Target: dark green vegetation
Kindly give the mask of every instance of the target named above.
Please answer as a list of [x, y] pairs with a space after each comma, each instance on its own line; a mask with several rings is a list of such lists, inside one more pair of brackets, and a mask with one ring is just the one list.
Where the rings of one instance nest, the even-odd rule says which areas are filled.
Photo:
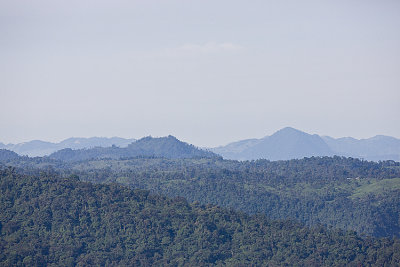
[[217, 158], [174, 159], [143, 157], [118, 160], [108, 159], [92, 160], [68, 163], [44, 158], [30, 158], [22, 157], [17, 160], [10, 160], [6, 164], [22, 168], [26, 174], [35, 174], [37, 168], [45, 169], [50, 167], [66, 175], [77, 174], [81, 180], [99, 183], [117, 182], [135, 188], [150, 190], [155, 193], [173, 197], [180, 196], [185, 198], [190, 202], [198, 201], [202, 204], [212, 204], [235, 209], [251, 214], [262, 213], [273, 219], [294, 219], [310, 226], [321, 224], [354, 231], [364, 235], [379, 237], [400, 237], [400, 163], [389, 161], [377, 163], [342, 157], [307, 158], [300, 160], [281, 161], [273, 162], [262, 160], [247, 162], [228, 161]]
[[92, 161], [75, 164], [73, 168], [83, 180], [98, 182], [117, 182], [136, 188], [148, 189], [169, 196], [183, 196], [191, 202], [198, 201], [203, 204], [210, 203], [243, 211], [251, 214], [262, 213], [271, 218], [278, 219], [292, 218], [310, 225], [322, 224], [355, 231], [367, 235], [392, 237], [400, 235], [400, 164], [390, 161], [377, 163], [337, 157], [327, 158], [311, 158], [298, 160], [271, 162], [263, 160], [248, 162], [225, 161], [216, 159], [182, 160], [154, 159], [143, 158], [117, 161], [110, 160]]
[[54, 153], [49, 156], [52, 159], [74, 162], [77, 161], [99, 158], [111, 158], [116, 159], [143, 156], [150, 156], [172, 158], [208, 158], [221, 157], [211, 152], [202, 150], [201, 150], [192, 145], [180, 141], [172, 136], [158, 138], [146, 137], [141, 139], [128, 145], [126, 148], [121, 148], [116, 146], [108, 147], [98, 147], [90, 149], [84, 149], [74, 150], [67, 148], [68, 149], [63, 149]]
[[338, 230], [328, 230], [323, 227], [307, 228], [291, 221], [272, 221], [262, 216], [250, 216], [209, 205], [189, 204], [182, 198], [171, 199], [150, 195], [148, 191], [133, 190], [114, 184], [104, 185], [79, 182], [76, 177], [63, 178], [54, 174], [44, 173], [38, 176], [21, 175], [10, 169], [0, 170], [0, 266], [39, 266], [138, 265], [180, 265], [201, 266], [218, 265], [241, 266], [247, 265], [258, 266], [398, 266], [400, 262], [400, 244], [399, 240], [379, 239], [362, 239], [353, 232], [345, 232]]

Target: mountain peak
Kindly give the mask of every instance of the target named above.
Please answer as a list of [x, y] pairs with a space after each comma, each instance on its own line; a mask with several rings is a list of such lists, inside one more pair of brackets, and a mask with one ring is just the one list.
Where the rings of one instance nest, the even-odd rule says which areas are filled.
[[334, 138], [327, 136], [322, 137], [316, 134], [309, 134], [291, 127], [286, 127], [277, 131], [273, 134], [260, 139], [242, 140], [220, 147], [211, 149], [212, 151], [221, 155], [227, 159], [247, 160], [260, 159], [262, 158], [271, 160], [290, 159], [314, 156], [329, 156], [336, 155], [349, 157], [362, 158], [370, 160], [391, 160], [400, 161], [400, 140], [394, 137], [379, 135], [366, 139], [357, 139], [350, 137]]
[[137, 140], [137, 141], [129, 145], [130, 146], [134, 146], [134, 143], [154, 142], [176, 142], [185, 143], [179, 140], [175, 137], [171, 135], [167, 135], [169, 136], [157, 137], [147, 136]]
[[256, 159], [282, 160], [315, 156], [328, 156], [334, 154], [321, 137], [317, 135], [312, 135], [291, 127], [285, 127], [271, 135], [255, 141], [248, 145], [243, 144], [240, 150], [234, 151], [227, 151], [222, 148], [214, 149], [213, 151], [231, 159], [247, 160]]
[[219, 156], [211, 152], [199, 149], [194, 146], [179, 140], [175, 137], [170, 135], [165, 137], [154, 137], [148, 136], [140, 139], [130, 144], [125, 148], [114, 147], [100, 148], [101, 147], [83, 150], [74, 150], [70, 151], [62, 150], [51, 154], [50, 157], [55, 159], [69, 161], [74, 161], [87, 160], [97, 158], [114, 158], [112, 159], [135, 157], [141, 156], [148, 157], [160, 157], [176, 159], [181, 158], [218, 158]]
[[307, 136], [311, 135], [304, 132], [291, 127], [286, 127], [279, 130], [269, 137], [277, 137], [275, 136], [284, 137], [297, 136], [301, 135], [303, 136], [307, 135]]
[[277, 131], [290, 131], [299, 132], [303, 132], [292, 127], [288, 127], [290, 126], [286, 127], [285, 127]]

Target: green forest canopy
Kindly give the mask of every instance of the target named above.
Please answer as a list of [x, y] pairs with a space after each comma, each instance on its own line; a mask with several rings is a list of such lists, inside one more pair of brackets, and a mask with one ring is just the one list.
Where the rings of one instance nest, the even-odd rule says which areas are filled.
[[400, 264], [400, 240], [361, 238], [354, 232], [347, 232], [320, 227], [308, 228], [292, 221], [273, 221], [261, 215], [251, 216], [210, 205], [189, 204], [182, 198], [172, 199], [151, 194], [147, 191], [130, 189], [114, 184], [96, 184], [81, 182], [75, 177], [62, 177], [49, 173], [38, 175], [22, 175], [9, 168], [0, 170], [0, 265], [8, 266], [29, 265], [69, 266], [106, 265], [167, 265], [180, 266], [184, 265], [199, 266], [223, 265], [238, 266], [248, 265], [259, 266], [396, 266]]
[[296, 160], [270, 162], [265, 160], [239, 162], [214, 158], [199, 158], [173, 159], [141, 156], [133, 158], [119, 159], [98, 159], [75, 162], [67, 162], [43, 158], [33, 158], [21, 157], [9, 160], [4, 164], [19, 167], [25, 174], [36, 174], [38, 169], [52, 169], [65, 175], [77, 174], [81, 180], [99, 183], [117, 182], [133, 188], [150, 190], [155, 193], [173, 197], [184, 197], [190, 202], [198, 201], [202, 204], [212, 204], [235, 209], [251, 214], [263, 213], [272, 219], [286, 219], [291, 218], [311, 226], [321, 224], [356, 231], [361, 234], [382, 237], [400, 236], [400, 163], [392, 161], [370, 162], [357, 159], [340, 157], [315, 157]]

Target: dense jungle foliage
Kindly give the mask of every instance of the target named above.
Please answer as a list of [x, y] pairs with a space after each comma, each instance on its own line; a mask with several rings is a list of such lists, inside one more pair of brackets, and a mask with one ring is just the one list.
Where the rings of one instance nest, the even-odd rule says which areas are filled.
[[363, 161], [357, 159], [336, 157], [326, 157], [324, 158], [307, 158], [300, 160], [280, 161], [272, 162], [261, 160], [250, 162], [242, 162], [213, 159], [195, 159], [178, 160], [141, 158], [125, 160], [106, 160], [83, 162], [74, 165], [74, 169], [82, 180], [97, 182], [117, 182], [135, 188], [147, 189], [164, 195], [185, 197], [190, 202], [197, 201], [203, 204], [210, 203], [243, 211], [251, 214], [262, 213], [273, 219], [296, 219], [310, 226], [320, 224], [328, 225], [379, 237], [400, 237], [400, 163], [389, 161], [379, 163]]
[[76, 176], [61, 177], [53, 173], [43, 172], [39, 175], [23, 175], [10, 168], [0, 170], [0, 266], [83, 266], [94, 265], [107, 266], [124, 265], [221, 266], [225, 265], [234, 266], [383, 266], [398, 266], [400, 262], [400, 240], [361, 238], [355, 233], [321, 227], [308, 228], [292, 221], [273, 221], [261, 215], [251, 216], [211, 205], [189, 204], [182, 198], [169, 198], [153, 195], [143, 190], [134, 190], [115, 184], [98, 184], [79, 182]]
[[209, 203], [242, 211], [251, 214], [262, 213], [273, 219], [294, 219], [310, 226], [321, 224], [354, 231], [364, 235], [371, 235], [377, 237], [400, 237], [400, 163], [392, 161], [370, 162], [352, 158], [334, 157], [315, 157], [296, 160], [270, 162], [265, 160], [239, 162], [215, 158], [173, 159], [150, 157], [141, 157], [122, 159], [101, 159], [69, 163], [45, 158], [33, 158], [21, 157], [17, 159], [12, 159], [3, 164], [19, 167], [27, 174], [35, 174], [37, 168], [45, 169], [51, 168], [66, 175], [77, 174], [81, 180], [99, 183], [117, 182], [134, 188], [150, 190], [155, 193], [173, 197], [180, 196], [185, 198], [190, 202]]

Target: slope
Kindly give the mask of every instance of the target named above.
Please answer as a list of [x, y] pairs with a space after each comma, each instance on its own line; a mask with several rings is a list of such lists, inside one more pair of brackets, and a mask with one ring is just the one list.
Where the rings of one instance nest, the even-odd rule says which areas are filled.
[[192, 202], [197, 201], [204, 204], [210, 203], [243, 211], [250, 214], [261, 213], [275, 219], [284, 219], [291, 218], [302, 222], [310, 226], [322, 224], [344, 229], [356, 231], [363, 234], [382, 237], [400, 237], [400, 191], [399, 187], [400, 163], [388, 162], [375, 163], [350, 158], [326, 157], [324, 158], [308, 158], [297, 160], [271, 162], [264, 160], [240, 162], [215, 159], [184, 159], [184, 160], [141, 158], [121, 160], [97, 160], [77, 163], [71, 168], [84, 180], [99, 183], [117, 182], [135, 188], [141, 188], [172, 197], [181, 196]]
[[64, 178], [51, 174], [36, 176], [23, 176], [9, 170], [0, 170], [0, 265], [9, 266], [41, 266], [52, 265], [75, 266], [117, 266], [157, 265], [170, 266], [186, 265], [195, 266], [241, 266], [245, 265], [262, 266], [334, 266], [399, 265], [400, 251], [398, 241], [372, 239], [364, 240], [352, 232], [333, 231], [321, 227], [310, 229], [289, 221], [271, 221], [261, 216], [250, 217], [242, 214], [212, 206], [190, 205], [182, 198], [170, 199], [151, 195], [146, 191], [132, 190], [116, 185], [96, 185], [80, 182], [74, 177]]

